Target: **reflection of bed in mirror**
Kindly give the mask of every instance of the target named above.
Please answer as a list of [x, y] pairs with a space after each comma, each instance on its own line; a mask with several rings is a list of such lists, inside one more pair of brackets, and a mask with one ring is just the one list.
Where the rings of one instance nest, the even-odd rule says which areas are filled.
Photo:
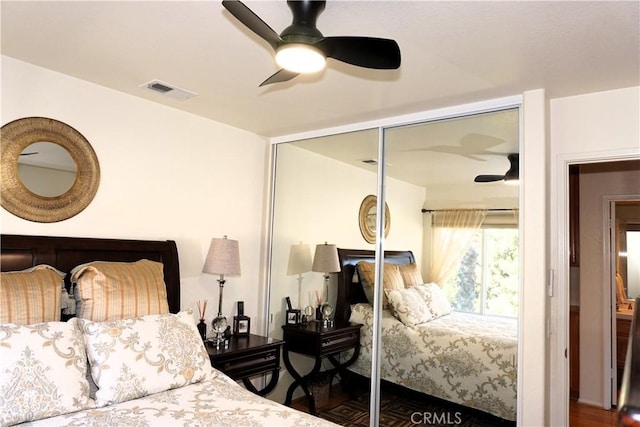
[[[389, 309], [384, 309], [382, 315], [382, 345], [380, 366], [382, 383], [392, 383], [415, 391], [486, 412], [503, 419], [516, 420], [517, 360], [517, 320], [465, 313], [454, 312], [414, 325], [404, 319], [404, 323], [394, 316]], [[336, 306], [336, 320], [348, 319], [365, 325], [362, 329], [360, 355], [356, 363], [349, 368], [352, 372], [366, 377], [370, 377], [373, 311], [364, 292], [356, 267], [359, 261], [375, 262], [375, 251], [365, 250], [338, 249], [341, 269], [338, 280], [338, 298]], [[400, 265], [415, 263], [412, 251], [385, 251], [385, 263]]]

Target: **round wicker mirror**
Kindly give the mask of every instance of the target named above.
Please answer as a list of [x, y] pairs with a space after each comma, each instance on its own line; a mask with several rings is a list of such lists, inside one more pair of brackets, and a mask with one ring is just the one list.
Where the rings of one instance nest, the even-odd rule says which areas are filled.
[[[47, 223], [60, 221], [73, 217], [87, 207], [94, 197], [99, 186], [100, 174], [98, 159], [92, 147], [85, 137], [72, 127], [55, 119], [40, 117], [27, 117], [7, 123], [0, 130], [0, 173], [2, 177], [0, 189], [0, 203], [2, 207], [16, 216], [30, 221]], [[70, 189], [62, 194], [52, 197], [43, 196], [35, 193], [25, 186], [18, 174], [18, 161], [20, 156], [27, 147], [37, 142], [48, 142], [59, 145], [69, 153], [76, 165], [76, 177]]]
[[[377, 209], [377, 197], [374, 195], [368, 195], [362, 201], [359, 212], [359, 224], [361, 233], [364, 239], [369, 243], [375, 243], [376, 239]], [[390, 212], [387, 204], [385, 201], [385, 217], [384, 236], [387, 237], [390, 229]]]

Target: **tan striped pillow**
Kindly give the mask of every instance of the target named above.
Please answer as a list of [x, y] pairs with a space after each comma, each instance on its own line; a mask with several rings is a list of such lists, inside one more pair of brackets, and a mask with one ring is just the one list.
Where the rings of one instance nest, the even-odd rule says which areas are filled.
[[42, 264], [23, 271], [11, 272], [4, 272], [0, 274], [0, 323], [13, 323], [21, 325], [28, 325], [53, 321], [59, 321], [61, 316], [61, 290], [64, 285], [63, 281], [65, 274], [50, 266]]
[[144, 259], [139, 261], [131, 263], [95, 261], [73, 268], [71, 280], [76, 283], [78, 296], [80, 300], [80, 309], [76, 316], [98, 322], [102, 321], [126, 319], [153, 314], [165, 314], [169, 312], [163, 272], [163, 264]]
[[[394, 264], [385, 262], [383, 268], [383, 308], [388, 308], [388, 300], [384, 290], [399, 289], [404, 289], [404, 283], [401, 275], [398, 266]], [[363, 261], [360, 261], [356, 266], [361, 283], [366, 296], [369, 303], [373, 304], [374, 298], [375, 272], [375, 263]]]
[[421, 273], [415, 263], [408, 263], [410, 264], [400, 265], [399, 270], [403, 280], [405, 287], [410, 287], [422, 284], [424, 283]]

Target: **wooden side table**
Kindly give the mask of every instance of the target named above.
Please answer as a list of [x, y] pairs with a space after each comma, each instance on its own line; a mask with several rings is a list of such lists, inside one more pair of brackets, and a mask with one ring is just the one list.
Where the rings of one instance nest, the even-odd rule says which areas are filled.
[[[331, 327], [322, 327], [321, 322], [311, 322], [301, 325], [283, 325], [283, 332], [284, 348], [283, 359], [286, 367], [294, 379], [287, 392], [285, 405], [291, 405], [293, 394], [297, 387], [302, 388], [308, 400], [310, 414], [316, 414], [315, 399], [309, 388], [309, 383], [320, 371], [322, 359], [326, 357], [332, 364], [334, 368], [325, 372], [333, 377], [336, 373], [340, 373], [343, 380], [348, 376], [346, 368], [355, 362], [359, 354], [360, 346], [360, 329], [363, 325], [354, 323], [338, 324]], [[290, 351], [315, 358], [315, 364], [311, 371], [303, 376], [297, 372], [291, 363], [289, 355]], [[354, 354], [342, 364], [336, 357], [339, 353], [353, 348]]]
[[[221, 371], [235, 380], [241, 380], [246, 388], [256, 394], [264, 396], [273, 390], [277, 384], [279, 377], [281, 349], [283, 345], [283, 341], [252, 334], [248, 336], [231, 336], [228, 348], [217, 348], [210, 343], [205, 343], [213, 367]], [[268, 384], [261, 390], [257, 390], [249, 378], [266, 373], [271, 373], [271, 378]]]

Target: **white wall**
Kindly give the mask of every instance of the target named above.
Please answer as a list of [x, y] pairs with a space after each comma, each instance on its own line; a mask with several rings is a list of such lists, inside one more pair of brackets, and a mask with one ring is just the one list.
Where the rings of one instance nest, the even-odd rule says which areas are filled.
[[241, 277], [229, 277], [225, 289], [223, 313], [228, 316], [235, 314], [235, 300], [244, 300], [247, 314], [252, 317], [252, 331], [262, 327], [264, 285], [260, 274], [265, 168], [268, 146], [264, 139], [253, 134], [74, 78], [2, 56], [2, 124], [26, 116], [45, 116], [63, 121], [81, 132], [93, 146], [100, 163], [101, 179], [96, 197], [86, 209], [71, 219], [51, 224], [35, 223], [20, 219], [2, 209], [0, 215], [2, 234], [49, 235], [177, 240], [182, 281], [182, 308], [195, 308], [195, 300], [207, 298], [210, 304], [207, 320], [213, 318], [217, 309], [218, 289], [216, 277], [200, 273], [211, 238], [226, 235], [239, 241], [242, 273]]
[[[550, 245], [551, 267], [555, 272], [556, 293], [551, 301], [551, 326], [553, 334], [550, 340], [550, 383], [549, 402], [552, 425], [567, 424], [568, 382], [567, 362], [563, 355], [568, 343], [569, 268], [568, 263], [568, 164], [598, 161], [607, 161], [640, 157], [640, 88], [634, 87], [550, 100], [550, 134], [551, 138], [550, 159], [550, 181], [552, 185], [549, 190], [551, 221]], [[591, 375], [587, 378], [581, 378], [581, 399], [599, 403], [603, 403], [601, 369], [595, 366], [598, 361], [592, 360], [589, 364]], [[602, 328], [602, 322], [597, 326], [598, 319], [586, 320], [585, 327], [594, 331], [589, 336], [596, 340]], [[583, 379], [587, 382], [583, 388]]]

